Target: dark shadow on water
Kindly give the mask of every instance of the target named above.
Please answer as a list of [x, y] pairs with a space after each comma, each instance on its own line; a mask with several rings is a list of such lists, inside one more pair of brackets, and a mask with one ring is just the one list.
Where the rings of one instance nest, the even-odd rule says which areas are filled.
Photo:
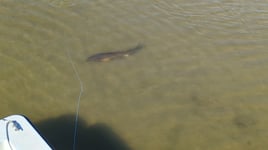
[[[99, 124], [90, 125], [88, 126], [85, 121], [79, 118], [77, 137], [77, 143], [76, 150], [130, 150], [129, 146], [108, 126], [104, 124], [99, 123]], [[72, 150], [73, 144], [74, 121], [75, 116], [71, 115], [64, 115], [56, 118], [45, 120], [36, 124], [35, 125], [40, 132], [46, 139], [50, 145], [52, 145], [55, 150]]]

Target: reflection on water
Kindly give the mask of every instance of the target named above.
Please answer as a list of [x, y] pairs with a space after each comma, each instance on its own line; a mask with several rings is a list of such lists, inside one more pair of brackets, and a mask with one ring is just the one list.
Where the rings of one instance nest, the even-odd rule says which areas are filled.
[[[89, 134], [78, 136], [78, 143], [88, 139], [95, 141], [87, 129], [99, 123], [105, 124], [104, 128], [117, 134], [121, 142], [126, 148], [139, 149], [219, 149], [258, 150], [268, 146], [266, 141], [268, 120], [266, 119], [268, 90], [268, 54], [267, 50], [268, 44], [268, 3], [263, 0], [258, 1], [206, 0], [201, 2], [168, 0], [160, 1], [129, 1], [116, 0], [111, 3], [107, 0], [93, 1], [74, 0], [76, 1], [47, 0], [37, 1], [27, 0], [21, 1], [7, 0], [0, 2], [0, 64], [1, 68], [0, 81], [0, 89], [1, 101], [0, 111], [2, 116], [13, 114], [24, 114], [41, 128], [55, 147], [60, 147], [62, 141], [53, 140], [54, 135], [43, 126], [61, 126], [60, 116], [67, 114], [74, 114], [80, 88], [68, 59], [67, 52], [69, 51], [83, 83], [85, 91], [81, 98], [80, 118], [86, 123], [80, 122], [79, 134]], [[102, 52], [106, 50], [126, 49], [138, 43], [144, 43], [146, 46], [140, 54], [120, 60], [106, 63], [86, 63], [86, 58], [91, 54]], [[70, 122], [67, 130], [69, 130], [72, 126]], [[73, 141], [70, 136], [66, 141]]]
[[75, 0], [44, 0], [44, 1], [49, 3], [52, 7], [64, 8], [65, 7], [70, 7], [75, 5]]

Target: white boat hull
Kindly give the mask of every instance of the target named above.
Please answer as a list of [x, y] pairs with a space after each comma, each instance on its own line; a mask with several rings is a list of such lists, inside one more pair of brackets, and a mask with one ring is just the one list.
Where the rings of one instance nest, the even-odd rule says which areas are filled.
[[46, 142], [43, 138], [36, 130], [27, 118], [21, 115], [11, 115], [0, 120], [0, 150], [52, 150], [52, 149]]

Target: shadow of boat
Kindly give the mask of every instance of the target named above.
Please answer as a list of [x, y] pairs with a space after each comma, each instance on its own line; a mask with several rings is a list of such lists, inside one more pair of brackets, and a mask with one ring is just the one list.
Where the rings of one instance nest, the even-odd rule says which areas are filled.
[[[119, 137], [108, 125], [100, 123], [88, 126], [85, 121], [80, 118], [79, 119], [77, 137], [77, 141], [76, 150], [130, 150], [129, 146], [124, 142], [122, 138]], [[54, 118], [42, 121], [36, 124], [35, 125], [41, 134], [45, 137], [49, 144], [53, 146], [57, 150], [72, 150], [73, 144], [74, 117], [74, 115], [66, 115]]]

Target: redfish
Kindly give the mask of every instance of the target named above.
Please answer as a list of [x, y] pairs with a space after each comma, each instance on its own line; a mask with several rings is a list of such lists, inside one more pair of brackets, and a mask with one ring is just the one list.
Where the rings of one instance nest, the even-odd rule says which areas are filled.
[[98, 53], [88, 57], [86, 61], [91, 62], [91, 61], [96, 62], [107, 62], [113, 60], [122, 58], [127, 57], [136, 53], [141, 50], [144, 46], [145, 45], [139, 44], [138, 45], [132, 48], [126, 50], [120, 51], [116, 51], [108, 52]]

